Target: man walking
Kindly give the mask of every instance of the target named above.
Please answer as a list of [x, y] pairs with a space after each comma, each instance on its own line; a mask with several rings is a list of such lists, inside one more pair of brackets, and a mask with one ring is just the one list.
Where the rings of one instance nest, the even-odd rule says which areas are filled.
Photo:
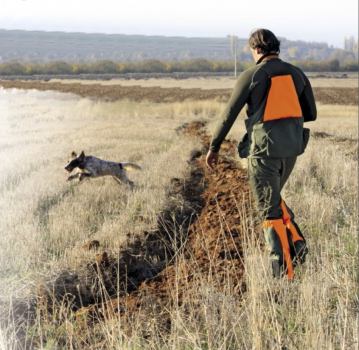
[[279, 59], [280, 47], [280, 42], [271, 31], [264, 29], [259, 29], [251, 33], [249, 40], [249, 44], [256, 65], [245, 71], [239, 76], [233, 92], [214, 133], [206, 160], [208, 167], [213, 170], [219, 159], [219, 153], [220, 147], [242, 108], [247, 104], [247, 118], [245, 122], [247, 132], [238, 146], [239, 156], [243, 158], [248, 158], [248, 178], [259, 213], [263, 220], [263, 228], [266, 241], [270, 251], [273, 275], [279, 277], [285, 272], [288, 279], [294, 278], [293, 263], [304, 261], [307, 250], [305, 239], [294, 220], [294, 215], [282, 199], [280, 193], [294, 167], [297, 157], [304, 152], [309, 138], [309, 129], [303, 128], [303, 123], [316, 120], [317, 113], [312, 89], [308, 79], [300, 69]]

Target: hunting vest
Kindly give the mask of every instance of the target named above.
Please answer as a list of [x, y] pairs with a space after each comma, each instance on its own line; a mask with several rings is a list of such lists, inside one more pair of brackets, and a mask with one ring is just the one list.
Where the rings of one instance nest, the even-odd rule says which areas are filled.
[[247, 132], [241, 141], [238, 146], [238, 150], [240, 158], [288, 158], [297, 156], [303, 153], [308, 142], [309, 138], [309, 129], [303, 127], [304, 119], [295, 86], [291, 75], [274, 75], [269, 67], [265, 65], [260, 68], [264, 70], [268, 77], [268, 89], [262, 103], [257, 111], [249, 118], [245, 120], [245, 124]]

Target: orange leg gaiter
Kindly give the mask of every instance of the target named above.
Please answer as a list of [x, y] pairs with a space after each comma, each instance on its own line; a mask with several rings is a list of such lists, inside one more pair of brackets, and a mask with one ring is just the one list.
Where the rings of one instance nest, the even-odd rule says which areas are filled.
[[303, 240], [303, 239], [298, 233], [295, 227], [291, 221], [291, 216], [288, 211], [286, 207], [285, 203], [282, 199], [281, 202], [281, 206], [283, 213], [283, 222], [290, 232], [292, 237], [292, 241], [293, 243], [299, 240]]
[[287, 235], [286, 225], [284, 224], [282, 219], [276, 219], [274, 220], [267, 220], [263, 222], [263, 227], [264, 229], [273, 228], [277, 234], [280, 240], [283, 252], [284, 259], [286, 263], [287, 267], [287, 279], [290, 280], [294, 278], [294, 274], [292, 262], [290, 252], [290, 248]]

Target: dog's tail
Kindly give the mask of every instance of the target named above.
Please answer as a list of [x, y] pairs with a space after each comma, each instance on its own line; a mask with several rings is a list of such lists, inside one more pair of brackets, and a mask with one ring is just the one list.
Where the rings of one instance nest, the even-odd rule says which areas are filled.
[[142, 169], [139, 165], [132, 163], [126, 162], [128, 163], [121, 163], [122, 167], [127, 170], [142, 170]]

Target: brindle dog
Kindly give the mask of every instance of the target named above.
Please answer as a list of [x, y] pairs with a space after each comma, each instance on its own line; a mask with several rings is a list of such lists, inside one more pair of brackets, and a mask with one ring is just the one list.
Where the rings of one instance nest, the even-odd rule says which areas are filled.
[[76, 168], [76, 173], [68, 177], [67, 182], [76, 179], [80, 181], [84, 178], [95, 178], [103, 176], [112, 176], [119, 184], [125, 183], [134, 186], [133, 182], [127, 178], [126, 170], [141, 170], [140, 166], [136, 164], [127, 162], [128, 163], [119, 163], [108, 161], [102, 160], [98, 158], [91, 156], [85, 156], [84, 152], [83, 150], [79, 156], [73, 151], [68, 165], [64, 168], [70, 173]]

